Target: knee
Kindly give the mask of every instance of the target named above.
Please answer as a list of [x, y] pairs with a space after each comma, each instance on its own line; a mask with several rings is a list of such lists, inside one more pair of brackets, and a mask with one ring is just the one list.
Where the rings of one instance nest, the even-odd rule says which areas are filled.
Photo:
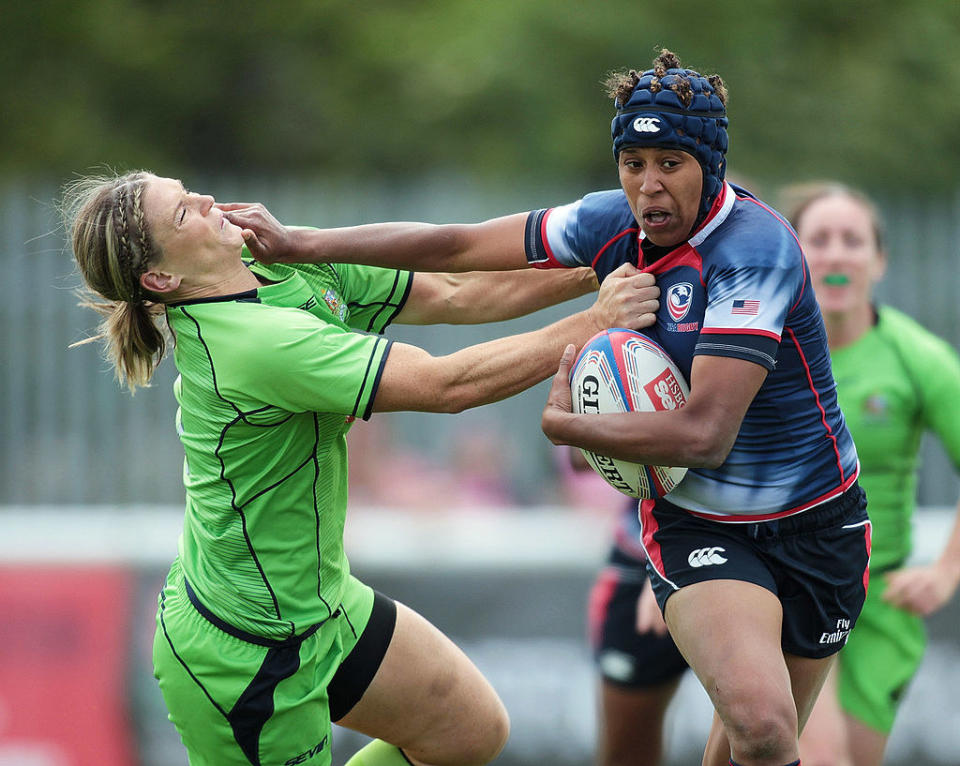
[[478, 731], [478, 740], [473, 747], [469, 763], [478, 765], [490, 763], [501, 753], [507, 742], [510, 732], [510, 723], [508, 714], [502, 702], [497, 697], [496, 704], [488, 715], [486, 725], [482, 727], [482, 731]]
[[460, 727], [451, 748], [443, 756], [435, 755], [436, 763], [460, 766], [483, 766], [491, 762], [501, 753], [507, 742], [510, 732], [509, 714], [497, 698], [497, 704], [477, 714], [468, 726]]
[[783, 758], [790, 758], [796, 752], [798, 735], [797, 716], [792, 699], [777, 702], [761, 696], [750, 700], [731, 705], [723, 719], [732, 750], [741, 758], [751, 762], [769, 759], [778, 763], [784, 762]]

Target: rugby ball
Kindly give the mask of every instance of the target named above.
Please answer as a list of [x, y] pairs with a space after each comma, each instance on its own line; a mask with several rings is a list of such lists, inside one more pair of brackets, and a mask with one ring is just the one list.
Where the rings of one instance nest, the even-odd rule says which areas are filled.
[[[682, 374], [667, 353], [656, 343], [640, 333], [631, 330], [616, 328], [600, 332], [584, 345], [574, 364], [570, 378], [574, 413], [613, 413], [673, 410], [685, 406], [690, 390]], [[642, 465], [608, 457], [585, 450], [580, 450], [589, 464], [614, 488], [635, 498], [652, 499], [661, 497], [674, 489], [686, 474], [687, 468]]]

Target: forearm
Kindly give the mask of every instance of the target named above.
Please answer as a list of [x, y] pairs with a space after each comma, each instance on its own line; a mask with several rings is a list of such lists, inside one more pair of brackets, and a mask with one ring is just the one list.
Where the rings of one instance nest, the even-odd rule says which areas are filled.
[[504, 272], [470, 272], [462, 274], [416, 274], [406, 304], [394, 321], [401, 324], [474, 324], [507, 320], [528, 314], [584, 295], [597, 289], [598, 285], [594, 272], [590, 268], [541, 270], [529, 269]]
[[422, 271], [457, 272], [479, 270], [503, 270], [523, 268], [527, 265], [523, 245], [523, 231], [526, 218], [524, 213], [475, 224], [452, 224], [440, 225], [406, 222], [382, 223], [330, 229], [296, 229], [290, 231], [290, 246], [293, 252], [284, 255], [284, 260], [298, 260], [302, 262], [357, 263]]
[[642, 464], [715, 468], [723, 463], [735, 443], [744, 416], [767, 374], [766, 368], [739, 359], [698, 355], [692, 364], [690, 391], [684, 407], [672, 410], [600, 414], [572, 414], [568, 369], [561, 364], [543, 412], [542, 429], [554, 443], [579, 447], [605, 456]]
[[581, 345], [601, 329], [603, 322], [591, 308], [565, 318], [538, 330], [481, 343], [441, 357], [431, 357], [423, 350], [404, 344], [394, 344], [386, 364], [374, 405], [376, 411], [410, 410], [432, 412], [455, 412], [504, 399], [525, 390], [549, 377], [556, 369], [558, 360], [567, 344]]
[[544, 412], [544, 429], [555, 444], [566, 444], [613, 458], [648, 465], [664, 465], [698, 467], [716, 467], [723, 459], [717, 457], [718, 450], [706, 447], [716, 443], [706, 435], [704, 429], [691, 412], [674, 410], [668, 411], [595, 414], [576, 414], [568, 412], [552, 411]]

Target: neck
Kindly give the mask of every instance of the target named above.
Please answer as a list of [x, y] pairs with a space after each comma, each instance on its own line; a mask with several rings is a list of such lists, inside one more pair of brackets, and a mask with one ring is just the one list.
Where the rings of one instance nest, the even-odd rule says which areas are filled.
[[203, 279], [193, 283], [182, 283], [172, 298], [172, 302], [176, 302], [236, 294], [246, 292], [260, 287], [261, 283], [253, 272], [245, 264], [241, 263], [229, 273], [205, 275]]
[[858, 340], [870, 330], [874, 322], [874, 310], [872, 304], [866, 304], [852, 311], [824, 313], [824, 320], [830, 349], [839, 349], [851, 344]]

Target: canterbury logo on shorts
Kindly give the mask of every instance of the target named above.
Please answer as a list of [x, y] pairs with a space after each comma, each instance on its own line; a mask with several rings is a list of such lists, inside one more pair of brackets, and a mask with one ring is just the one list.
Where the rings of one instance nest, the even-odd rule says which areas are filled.
[[690, 566], [696, 568], [713, 565], [720, 565], [726, 563], [728, 559], [719, 554], [725, 553], [725, 548], [715, 546], [693, 550], [688, 557], [688, 562]]

